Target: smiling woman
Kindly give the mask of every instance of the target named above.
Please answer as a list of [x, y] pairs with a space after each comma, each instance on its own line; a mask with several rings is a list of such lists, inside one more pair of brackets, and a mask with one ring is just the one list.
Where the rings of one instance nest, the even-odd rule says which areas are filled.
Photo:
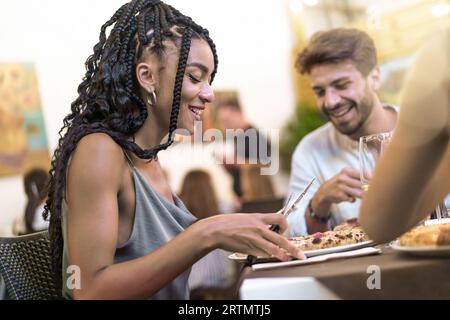
[[[172, 7], [160, 1], [150, 0], [134, 0], [122, 6], [101, 28], [100, 41], [94, 46], [94, 53], [86, 61], [86, 74], [78, 89], [79, 96], [72, 104], [70, 113], [64, 120], [61, 137], [52, 162], [49, 196], [46, 205], [46, 215], [50, 215], [50, 232], [53, 266], [62, 281], [61, 288], [64, 297], [80, 299], [122, 299], [127, 298], [188, 299], [187, 282], [190, 266], [203, 256], [217, 248], [261, 256], [275, 256], [283, 260], [289, 259], [287, 253], [300, 258], [304, 256], [285, 238], [269, 230], [266, 225], [278, 224], [283, 232], [287, 227], [286, 219], [277, 214], [239, 214], [210, 217], [197, 222], [178, 197], [172, 193], [157, 157], [158, 152], [172, 145], [175, 130], [179, 128], [193, 132], [194, 121], [198, 120], [207, 103], [213, 100], [211, 85], [217, 69], [217, 58], [215, 47], [206, 30]], [[75, 267], [80, 277], [79, 286], [72, 287], [66, 273]], [[108, 38], [106, 29], [112, 25]]]

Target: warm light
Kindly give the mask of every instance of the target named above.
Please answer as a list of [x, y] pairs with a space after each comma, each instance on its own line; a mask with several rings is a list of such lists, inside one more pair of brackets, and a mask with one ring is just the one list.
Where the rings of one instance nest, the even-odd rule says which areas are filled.
[[437, 17], [440, 17], [448, 15], [450, 12], [450, 5], [448, 4], [436, 4], [438, 5], [434, 5], [431, 9], [432, 14]]
[[369, 6], [366, 11], [367, 19], [367, 26], [369, 30], [375, 29], [379, 30], [382, 29], [382, 12], [381, 8], [378, 4], [374, 4], [370, 6]]
[[319, 2], [319, 0], [303, 0], [303, 3], [308, 6], [316, 6]]
[[299, 0], [290, 0], [289, 3], [289, 7], [292, 13], [297, 16], [301, 14], [303, 10], [303, 6], [301, 1]]

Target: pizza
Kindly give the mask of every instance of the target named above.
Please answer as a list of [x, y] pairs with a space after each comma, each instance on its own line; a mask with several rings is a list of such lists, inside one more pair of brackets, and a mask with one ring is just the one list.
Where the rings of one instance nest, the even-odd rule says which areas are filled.
[[362, 228], [352, 223], [345, 223], [338, 226], [331, 231], [320, 232], [305, 236], [293, 237], [288, 238], [291, 242], [303, 251], [323, 249], [358, 243], [370, 240], [369, 239], [366, 233], [362, 229]]
[[399, 239], [399, 245], [409, 247], [431, 246], [435, 246], [450, 245], [450, 223], [446, 223], [444, 224], [435, 225], [421, 226], [417, 227], [402, 235]]
[[355, 227], [359, 227], [360, 226], [359, 222], [357, 218], [353, 218], [355, 219], [350, 219], [341, 224], [338, 225], [333, 228], [333, 231], [338, 231], [351, 229]]
[[[332, 231], [318, 232], [310, 235], [294, 237], [289, 237], [288, 240], [303, 251], [323, 249], [358, 243], [370, 240], [367, 235], [359, 225], [356, 219], [345, 222], [335, 227]], [[234, 254], [239, 257], [244, 257], [248, 255], [239, 253]]]

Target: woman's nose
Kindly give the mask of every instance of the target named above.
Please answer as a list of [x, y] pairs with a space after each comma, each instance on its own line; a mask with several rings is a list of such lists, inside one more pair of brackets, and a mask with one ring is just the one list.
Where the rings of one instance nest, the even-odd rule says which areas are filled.
[[214, 101], [214, 93], [211, 86], [209, 84], [205, 84], [202, 88], [202, 89], [199, 96], [205, 103], [210, 103]]

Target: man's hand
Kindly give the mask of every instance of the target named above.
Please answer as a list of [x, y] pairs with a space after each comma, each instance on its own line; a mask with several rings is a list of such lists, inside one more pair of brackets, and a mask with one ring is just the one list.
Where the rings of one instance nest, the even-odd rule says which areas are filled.
[[315, 213], [320, 217], [324, 217], [328, 216], [331, 205], [335, 203], [348, 202], [354, 202], [357, 198], [361, 198], [363, 193], [360, 178], [359, 171], [351, 168], [343, 168], [341, 172], [326, 182], [321, 186], [313, 197], [311, 205]]
[[360, 181], [360, 174], [357, 170], [350, 168], [344, 168], [335, 176], [331, 179], [326, 182], [320, 187], [315, 196], [317, 199], [318, 204], [329, 204], [345, 202], [354, 202], [356, 198], [361, 198], [363, 193], [362, 189], [362, 185]]
[[[347, 201], [350, 202], [354, 202], [357, 198], [361, 198], [363, 193], [360, 178], [359, 171], [351, 168], [343, 168], [341, 172], [326, 182], [320, 187], [311, 200], [311, 206], [314, 212], [317, 216], [322, 218], [329, 217], [330, 213], [330, 208], [333, 203], [339, 203]], [[310, 218], [309, 208], [306, 208], [305, 215], [307, 225], [308, 233], [323, 232], [329, 229], [328, 224], [318, 222]]]

